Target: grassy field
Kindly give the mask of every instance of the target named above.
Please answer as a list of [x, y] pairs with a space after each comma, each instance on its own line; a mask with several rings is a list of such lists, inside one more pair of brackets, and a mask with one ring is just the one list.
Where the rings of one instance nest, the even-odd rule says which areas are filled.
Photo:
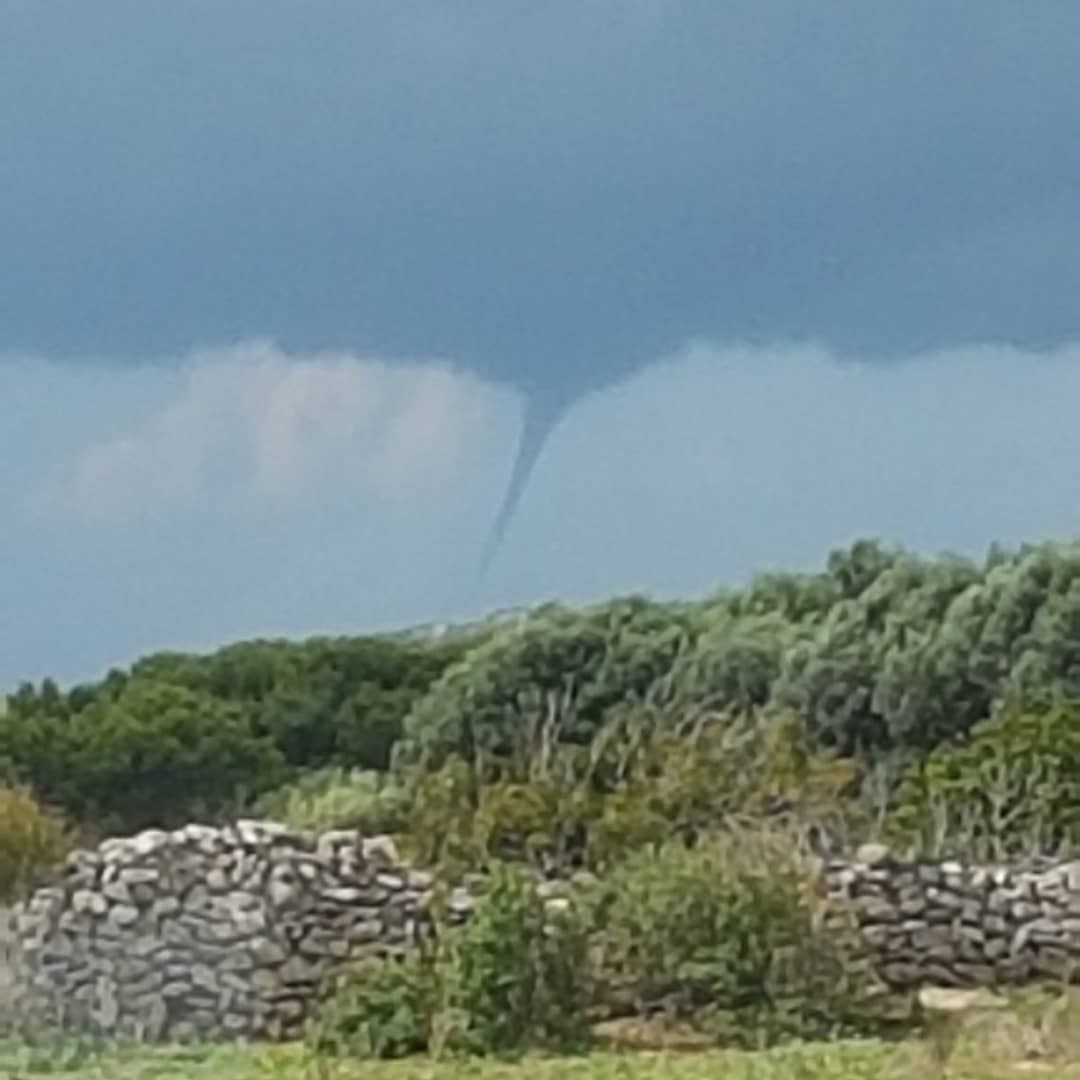
[[1010, 1064], [999, 1061], [954, 1061], [944, 1074], [921, 1045], [891, 1046], [870, 1042], [837, 1043], [752, 1053], [622, 1054], [596, 1053], [582, 1058], [532, 1059], [514, 1063], [493, 1061], [430, 1061], [333, 1063], [311, 1061], [300, 1047], [117, 1048], [98, 1052], [71, 1044], [37, 1048], [0, 1045], [0, 1079], [11, 1080], [47, 1075], [64, 1076], [74, 1080], [373, 1080], [713, 1080], [930, 1080], [939, 1075], [959, 1080], [1014, 1080], [1033, 1075], [1080, 1080], [1080, 1066], [1045, 1063]]

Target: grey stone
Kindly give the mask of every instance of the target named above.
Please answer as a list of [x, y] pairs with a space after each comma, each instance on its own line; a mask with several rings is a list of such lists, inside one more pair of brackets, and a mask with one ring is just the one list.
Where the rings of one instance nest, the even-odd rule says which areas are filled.
[[108, 904], [104, 896], [97, 892], [87, 889], [81, 889], [74, 892], [71, 899], [71, 909], [75, 912], [81, 914], [85, 913], [95, 916], [104, 915], [108, 909]]
[[139, 917], [139, 912], [137, 908], [128, 904], [116, 904], [109, 909], [107, 916], [108, 921], [116, 928], [122, 928], [130, 926], [136, 923]]
[[206, 876], [206, 885], [209, 890], [213, 892], [225, 892], [229, 887], [231, 883], [227, 871], [221, 868], [215, 867], [208, 872]]
[[132, 906], [132, 897], [129, 889], [122, 879], [118, 878], [102, 886], [101, 894], [104, 898], [111, 902], [121, 905], [128, 906]]
[[138, 858], [146, 858], [159, 852], [168, 847], [170, 840], [169, 834], [161, 830], [152, 829], [141, 832], [132, 837], [130, 843], [131, 849]]

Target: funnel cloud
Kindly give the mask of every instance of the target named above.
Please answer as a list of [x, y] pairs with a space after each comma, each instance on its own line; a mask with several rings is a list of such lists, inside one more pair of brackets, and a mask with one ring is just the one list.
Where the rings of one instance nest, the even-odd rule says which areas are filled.
[[1074, 116], [1080, 93], [1080, 5], [960, 0], [842, 3], [837, 0], [666, 0], [447, 5], [441, 0], [403, 5], [320, 0], [300, 6], [256, 0], [151, 7], [136, 0], [57, 0], [52, 4], [7, 3], [0, 12], [0, 101], [19, 104], [1, 111], [0, 352], [127, 369], [168, 365], [197, 347], [270, 339], [289, 355], [341, 351], [392, 358], [438, 357], [525, 397], [526, 418], [507, 492], [490, 506], [491, 537], [476, 555], [483, 566], [497, 555], [555, 423], [588, 393], [617, 384], [694, 338], [748, 346], [808, 342], [869, 365], [978, 342], [1040, 349], [1080, 337], [1080, 147]]

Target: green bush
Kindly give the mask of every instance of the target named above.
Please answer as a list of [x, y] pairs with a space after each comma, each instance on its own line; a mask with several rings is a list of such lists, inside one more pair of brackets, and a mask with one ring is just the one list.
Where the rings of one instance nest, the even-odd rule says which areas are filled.
[[475, 631], [447, 640], [383, 636], [316, 638], [301, 642], [255, 641], [231, 645], [205, 657], [160, 653], [134, 665], [133, 679], [176, 684], [242, 707], [251, 719], [254, 731], [268, 736], [291, 769], [316, 769], [332, 765], [384, 770], [408, 709], [448, 665], [460, 659], [482, 634]]
[[295, 828], [322, 831], [334, 829], [356, 829], [367, 835], [396, 832], [405, 824], [409, 808], [406, 793], [381, 774], [373, 771], [328, 768], [304, 774], [292, 782], [265, 794], [254, 804], [254, 811], [258, 816], [279, 821]]
[[450, 1045], [474, 1053], [504, 1053], [535, 1049], [564, 1052], [580, 1050], [588, 1043], [591, 990], [588, 977], [586, 929], [573, 906], [563, 913], [548, 912], [531, 879], [510, 867], [496, 866], [486, 889], [466, 925], [449, 938], [441, 967], [443, 1007], [450, 1022]]
[[899, 783], [888, 825], [891, 841], [927, 853], [960, 855], [966, 858], [1007, 859], [1034, 853], [1075, 852], [1080, 850], [1080, 702], [1057, 699], [1041, 704], [1011, 703], [992, 718], [976, 725], [967, 741], [941, 748], [910, 767]]
[[8, 902], [23, 895], [38, 883], [41, 875], [59, 863], [67, 852], [69, 846], [67, 829], [60, 817], [42, 807], [29, 790], [22, 787], [0, 787], [0, 902]]
[[399, 958], [376, 958], [357, 965], [338, 980], [337, 985], [317, 1013], [307, 1033], [308, 1046], [318, 1056], [382, 1059], [399, 1058], [423, 1052], [429, 1048], [437, 991], [433, 970], [425, 954], [414, 952]]
[[698, 610], [685, 605], [665, 605], [632, 596], [578, 611], [552, 605], [532, 612], [521, 625], [503, 629], [473, 649], [437, 681], [406, 717], [404, 735], [394, 754], [398, 766], [418, 765], [435, 771], [452, 756], [460, 757], [487, 780], [515, 771], [539, 743], [587, 748], [613, 706], [644, 692], [666, 673], [698, 629]]
[[76, 712], [47, 713], [28, 723], [12, 712], [0, 719], [0, 754], [11, 772], [64, 810], [70, 818], [104, 831], [131, 832], [149, 826], [170, 826], [195, 817], [231, 814], [254, 794], [282, 781], [285, 763], [268, 738], [257, 736], [242, 708], [193, 690], [162, 683], [127, 680], [112, 693], [99, 695]]
[[315, 1053], [370, 1058], [398, 1057], [426, 1050], [436, 1054], [445, 1051], [482, 1055], [507, 1055], [532, 1050], [569, 1051], [584, 1048], [589, 1036], [590, 985], [587, 976], [587, 937], [584, 925], [573, 909], [562, 913], [548, 912], [531, 879], [509, 867], [495, 867], [470, 919], [463, 927], [442, 930], [429, 945], [401, 958], [374, 959], [347, 973], [317, 1015], [308, 1037]]
[[816, 1037], [835, 1034], [852, 1023], [853, 1012], [840, 955], [816, 927], [812, 901], [796, 866], [791, 845], [783, 836], [760, 833], [710, 838], [690, 850], [679, 843], [637, 853], [621, 864], [592, 889], [587, 899], [593, 931], [593, 969], [598, 998], [614, 1015], [646, 1015], [659, 1010], [695, 1021], [723, 1044], [758, 1045], [793, 1037]]
[[675, 836], [691, 837], [741, 817], [809, 816], [839, 824], [860, 777], [853, 762], [810, 749], [795, 715], [782, 713], [738, 716], [704, 713], [681, 724], [675, 716], [639, 703], [612, 710], [588, 749], [540, 742], [519, 766], [518, 775], [486, 779], [461, 758], [452, 758], [435, 772], [413, 774], [406, 844], [413, 859], [451, 872], [488, 859], [520, 861], [568, 869], [584, 865], [599, 870], [639, 848]]

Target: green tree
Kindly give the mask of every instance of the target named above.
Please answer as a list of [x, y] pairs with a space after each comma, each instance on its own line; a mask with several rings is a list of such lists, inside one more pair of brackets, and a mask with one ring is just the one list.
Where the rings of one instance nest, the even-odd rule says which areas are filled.
[[76, 715], [47, 717], [34, 724], [0, 723], [0, 750], [15, 772], [79, 820], [102, 827], [131, 830], [150, 825], [170, 825], [196, 814], [212, 814], [235, 807], [251, 794], [281, 780], [284, 762], [270, 740], [256, 736], [243, 709], [185, 688], [140, 680], [130, 682], [115, 700], [95, 700]]
[[504, 630], [471, 651], [462, 661], [450, 668], [410, 712], [396, 757], [398, 765], [435, 769], [454, 754], [470, 763], [481, 774], [505, 771], [507, 763], [521, 760], [535, 741], [537, 730], [548, 724], [562, 743], [588, 747], [612, 706], [644, 693], [667, 672], [698, 630], [699, 618], [694, 609], [657, 604], [635, 596], [579, 612], [553, 606], [536, 611], [520, 627]]

